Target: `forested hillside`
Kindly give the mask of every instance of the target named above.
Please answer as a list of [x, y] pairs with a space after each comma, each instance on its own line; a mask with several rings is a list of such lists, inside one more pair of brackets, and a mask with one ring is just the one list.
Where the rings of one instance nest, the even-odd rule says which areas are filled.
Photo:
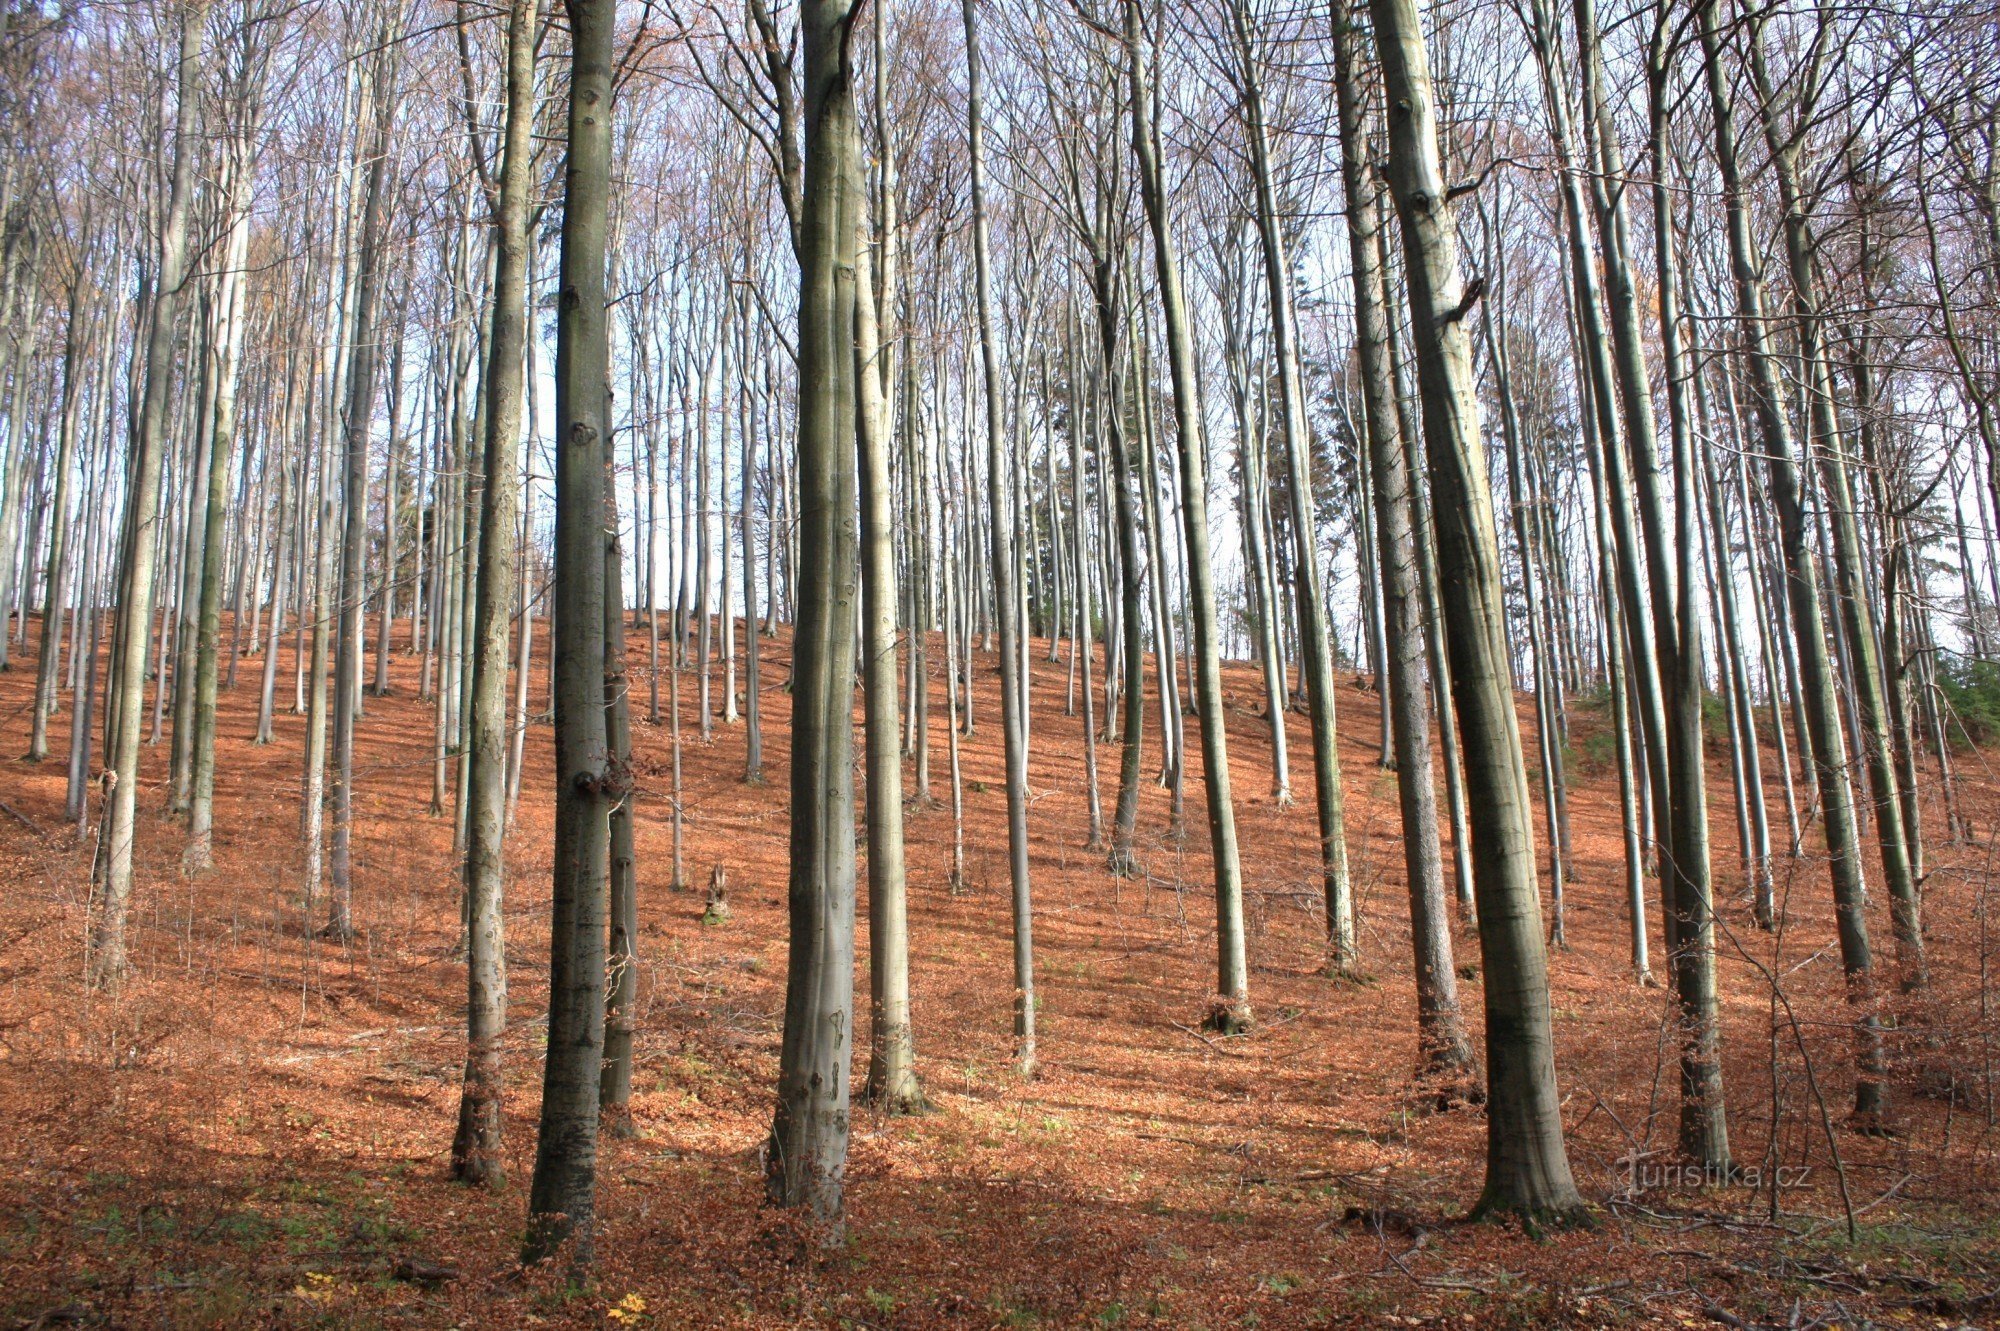
[[43, 1326], [1978, 1325], [2000, 1317], [1991, 927], [2000, 677], [2000, 43], [1984, 9], [1715, 0], [1028, 2], [1022, 0], [0, 0], [0, 941], [0, 1319]]

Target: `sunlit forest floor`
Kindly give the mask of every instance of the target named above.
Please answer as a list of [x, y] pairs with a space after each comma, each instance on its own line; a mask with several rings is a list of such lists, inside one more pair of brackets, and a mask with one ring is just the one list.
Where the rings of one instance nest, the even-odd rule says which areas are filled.
[[[1787, 928], [1759, 935], [1744, 901], [1726, 747], [1710, 749], [1728, 1098], [1736, 1155], [1764, 1184], [1700, 1188], [1671, 1175], [1678, 1095], [1665, 992], [1631, 976], [1615, 771], [1599, 711], [1573, 705], [1575, 875], [1551, 984], [1571, 1158], [1598, 1225], [1551, 1236], [1459, 1222], [1482, 1182], [1485, 1122], [1476, 1108], [1437, 1113], [1409, 1084], [1417, 1044], [1394, 776], [1377, 767], [1377, 697], [1343, 678], [1341, 751], [1366, 977], [1325, 979], [1306, 725], [1290, 719], [1295, 808], [1274, 805], [1258, 673], [1229, 667], [1230, 743], [1245, 858], [1257, 1027], [1235, 1039], [1199, 1031], [1213, 982], [1214, 924], [1193, 717], [1184, 838], [1173, 833], [1150, 709], [1138, 879], [1114, 880], [1087, 851], [1081, 722], [1064, 713], [1065, 669], [1035, 649], [1030, 786], [1042, 1075], [1023, 1082], [1010, 1070], [1010, 944], [997, 688], [993, 658], [979, 657], [974, 734], [964, 740], [967, 888], [949, 893], [952, 827], [941, 643], [933, 647], [932, 807], [911, 807], [908, 830], [918, 1064], [935, 1113], [894, 1119], [855, 1107], [845, 1244], [821, 1250], [764, 1203], [758, 1155], [771, 1112], [784, 986], [788, 642], [763, 644], [765, 785], [743, 783], [744, 727], [720, 722], [701, 740], [695, 675], [683, 675], [688, 888], [671, 890], [670, 729], [649, 724], [643, 644], [633, 653], [642, 980], [633, 1139], [603, 1143], [596, 1280], [581, 1290], [514, 1262], [531, 1165], [545, 1017], [552, 731], [532, 728], [519, 821], [509, 843], [508, 1188], [486, 1195], [445, 1181], [462, 1058], [458, 888], [450, 816], [430, 812], [432, 712], [399, 637], [390, 696], [368, 699], [358, 738], [354, 946], [313, 939], [323, 908], [302, 899], [298, 780], [304, 718], [290, 714], [291, 644], [282, 660], [277, 744], [253, 746], [258, 662], [247, 658], [221, 704], [215, 871], [189, 880], [179, 872], [183, 833], [164, 816], [165, 744], [145, 751], [132, 981], [114, 997], [81, 985], [90, 849], [63, 820], [64, 763], [26, 764], [32, 650], [0, 682], [0, 1320], [25, 1326], [1313, 1326], [1990, 1325], [2000, 1322], [2000, 1150], [1993, 1131], [1986, 919], [2000, 784], [1976, 752], [1959, 762], [1974, 844], [1947, 845], [1937, 791], [1926, 791], [1933, 1002], [1896, 1013], [1895, 1138], [1844, 1129], [1854, 1078], [1818, 831], [1775, 867]], [[1456, 940], [1468, 1020], [1482, 1030], [1476, 937], [1462, 924]], [[704, 889], [715, 864], [727, 870], [732, 918], [703, 924]], [[1774, 839], [1789, 844], [1775, 750], [1766, 750]], [[1880, 892], [1869, 921], [1885, 969], [1894, 957]], [[1116, 748], [1099, 745], [1107, 817], [1115, 794]], [[866, 1021], [865, 909], [856, 1012]], [[50, 728], [57, 754], [67, 749], [68, 710]]]

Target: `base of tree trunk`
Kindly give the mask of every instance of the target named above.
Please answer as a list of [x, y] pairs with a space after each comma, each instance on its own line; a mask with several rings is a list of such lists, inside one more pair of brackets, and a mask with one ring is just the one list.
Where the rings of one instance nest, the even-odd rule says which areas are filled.
[[564, 1264], [575, 1280], [582, 1281], [591, 1265], [592, 1250], [587, 1227], [579, 1227], [568, 1214], [558, 1212], [530, 1214], [523, 1242], [521, 1259], [524, 1266], [553, 1261], [560, 1256], [567, 1258]]
[[1882, 1140], [1899, 1140], [1902, 1136], [1885, 1111], [1874, 1109], [1864, 1110], [1858, 1108], [1848, 1119], [1847, 1128], [1858, 1136]]
[[1461, 1108], [1478, 1108], [1486, 1103], [1486, 1087], [1477, 1061], [1465, 1047], [1440, 1047], [1427, 1052], [1412, 1081], [1412, 1093], [1417, 1104], [1423, 1112], [1445, 1114]]
[[936, 1112], [936, 1107], [926, 1097], [914, 1072], [898, 1080], [903, 1083], [892, 1090], [880, 1087], [872, 1076], [860, 1095], [861, 1102], [878, 1114], [891, 1117], [920, 1116]]
[[1218, 994], [1213, 996], [1202, 1023], [1202, 1030], [1225, 1036], [1246, 1034], [1254, 1024], [1252, 1011], [1247, 999]]
[[1371, 986], [1376, 983], [1375, 977], [1362, 970], [1352, 961], [1343, 962], [1336, 954], [1330, 953], [1322, 969], [1322, 973], [1325, 978], [1357, 986]]
[[497, 1191], [505, 1185], [504, 1161], [496, 1142], [485, 1140], [478, 1121], [486, 1118], [497, 1125], [499, 1108], [497, 1104], [464, 1097], [461, 1102], [459, 1126], [452, 1147], [449, 1175], [452, 1180], [467, 1186]]
[[1489, 1193], [1482, 1196], [1466, 1217], [1467, 1223], [1497, 1223], [1518, 1222], [1530, 1237], [1539, 1238], [1550, 1232], [1597, 1229], [1599, 1221], [1582, 1200], [1558, 1205], [1528, 1206], [1496, 1198]]

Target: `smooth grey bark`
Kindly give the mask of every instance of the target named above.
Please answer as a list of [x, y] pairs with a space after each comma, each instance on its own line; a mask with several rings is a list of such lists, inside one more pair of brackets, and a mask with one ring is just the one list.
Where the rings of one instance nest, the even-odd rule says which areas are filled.
[[1355, 326], [1355, 350], [1364, 408], [1362, 429], [1374, 514], [1375, 561], [1382, 587], [1383, 705], [1389, 714], [1411, 922], [1418, 1007], [1419, 1072], [1452, 1080], [1471, 1072], [1476, 1065], [1459, 1006], [1433, 780], [1424, 667], [1426, 648], [1410, 505], [1412, 480], [1402, 440], [1387, 347], [1389, 330], [1375, 206], [1367, 161], [1368, 108], [1364, 99], [1358, 15], [1346, 0], [1339, 0], [1332, 14], [1333, 60]]
[[[14, 275], [0, 274], [0, 317], [4, 317], [11, 295], [16, 326], [9, 339], [11, 368], [0, 371], [7, 428], [0, 436], [6, 442], [4, 480], [0, 480], [0, 672], [11, 668], [9, 656], [14, 640], [13, 620], [16, 609], [22, 602], [27, 561], [16, 561], [16, 551], [21, 542], [21, 519], [30, 499], [28, 480], [38, 476], [46, 439], [46, 420], [42, 440], [31, 439], [25, 424], [31, 413], [29, 373], [40, 322], [34, 315], [38, 310], [42, 272], [39, 230], [24, 227], [22, 234], [7, 243], [9, 265]], [[28, 547], [33, 550], [33, 524], [31, 520]], [[19, 271], [25, 270], [25, 282], [18, 281]]]
[[1073, 349], [1071, 359], [1071, 417], [1070, 442], [1072, 509], [1072, 538], [1077, 560], [1077, 593], [1073, 603], [1072, 657], [1081, 676], [1081, 714], [1084, 751], [1088, 829], [1085, 849], [1094, 852], [1104, 851], [1104, 823], [1098, 770], [1095, 698], [1092, 676], [1094, 662], [1092, 578], [1087, 558], [1086, 514], [1083, 441], [1084, 429], [1078, 420], [1084, 396], [1080, 370], [1081, 354]]
[[[504, 1183], [502, 1046], [507, 1005], [504, 920], [506, 796], [508, 762], [507, 687], [508, 634], [516, 574], [519, 495], [518, 462], [524, 387], [524, 355], [528, 332], [527, 281], [533, 146], [535, 31], [539, 0], [509, 0], [504, 71], [506, 97], [499, 174], [493, 216], [496, 252], [491, 333], [485, 370], [486, 420], [483, 508], [476, 574], [464, 881], [466, 929], [467, 1051], [450, 1165], [452, 1178], [491, 1189]], [[524, 680], [528, 664], [524, 653], [519, 666]]]
[[179, 490], [181, 502], [172, 505], [170, 546], [174, 561], [163, 578], [160, 638], [160, 665], [149, 744], [160, 742], [163, 716], [171, 716], [167, 813], [184, 817], [191, 794], [193, 674], [200, 577], [207, 555], [205, 526], [199, 519], [204, 508], [205, 481], [213, 454], [213, 402], [216, 379], [214, 349], [219, 321], [210, 273], [198, 274], [195, 312], [190, 321], [201, 347], [190, 364], [190, 377], [198, 386], [183, 393], [179, 404], [180, 422], [175, 431], [177, 447], [168, 462], [167, 495]]
[[788, 969], [776, 1108], [764, 1155], [765, 1188], [772, 1203], [805, 1210], [832, 1243], [842, 1222], [851, 1089], [855, 875], [852, 709], [857, 603], [855, 275], [857, 115], [852, 85], [852, 0], [802, 0], [800, 7], [804, 156], [797, 248], [799, 285], [798, 507], [800, 554], [793, 696]]
[[1280, 616], [1268, 547], [1266, 519], [1262, 396], [1254, 413], [1250, 405], [1248, 351], [1240, 344], [1245, 302], [1240, 275], [1232, 272], [1224, 292], [1224, 349], [1229, 371], [1233, 412], [1238, 432], [1239, 503], [1247, 563], [1246, 588], [1252, 601], [1256, 652], [1265, 687], [1267, 719], [1272, 749], [1271, 801], [1282, 811], [1293, 804], [1289, 778], [1286, 672], [1278, 624]]
[[[1406, 471], [1413, 478], [1408, 490], [1413, 545], [1433, 711], [1438, 727], [1452, 844], [1455, 894], [1460, 917], [1470, 922], [1476, 915], [1464, 757], [1459, 738], [1457, 718], [1451, 702], [1451, 666], [1445, 638], [1430, 497], [1414, 478], [1423, 475], [1421, 429], [1408, 391], [1402, 343], [1393, 320], [1385, 325], [1396, 412]], [[1384, 277], [1384, 304], [1390, 303], [1389, 270], [1389, 203], [1384, 189], [1375, 235]]]
[[1917, 994], [1929, 986], [1919, 899], [1891, 738], [1891, 717], [1868, 569], [1857, 520], [1857, 498], [1849, 475], [1820, 293], [1820, 256], [1800, 178], [1801, 129], [1788, 134], [1779, 122], [1781, 101], [1799, 99], [1802, 115], [1810, 115], [1817, 90], [1818, 71], [1796, 76], [1783, 94], [1774, 87], [1764, 54], [1763, 14], [1748, 23], [1749, 66], [1761, 105], [1761, 122], [1779, 198], [1810, 431], [1807, 455], [1816, 458], [1832, 545], [1838, 624], [1849, 667], [1849, 698], [1858, 718], [1855, 741], [1860, 748], [1876, 821], [1879, 856], [1890, 903], [1900, 989]]
[[[1160, 164], [1147, 37], [1143, 30], [1140, 0], [1125, 0], [1125, 28], [1129, 78], [1132, 94], [1132, 135], [1141, 192], [1151, 230], [1173, 390], [1181, 515], [1194, 643], [1195, 699], [1200, 719], [1204, 791], [1209, 826], [1217, 915], [1217, 992], [1206, 1021], [1210, 1028], [1231, 1033], [1246, 1028], [1251, 1021], [1241, 873], [1227, 751], [1226, 716], [1220, 673], [1220, 648], [1208, 535], [1206, 446], [1195, 383], [1194, 355], [1167, 197]], [[1170, 636], [1170, 625], [1160, 623], [1162, 640]]]
[[160, 482], [174, 354], [174, 324], [186, 274], [188, 220], [200, 126], [198, 89], [208, 0], [193, 0], [182, 10], [177, 61], [177, 113], [169, 198], [162, 227], [155, 286], [146, 324], [144, 389], [135, 396], [124, 552], [121, 562], [116, 632], [120, 645], [106, 696], [116, 723], [109, 727], [108, 813], [104, 833], [105, 850], [93, 879], [100, 908], [89, 932], [89, 973], [94, 982], [115, 986], [127, 971], [125, 926], [133, 889], [133, 864], [140, 738], [149, 634], [154, 608], [153, 585], [159, 533]]
[[1494, 307], [1503, 305], [1506, 276], [1505, 254], [1494, 254], [1488, 280], [1492, 298], [1481, 302], [1480, 315], [1502, 421], [1502, 433], [1507, 456], [1507, 490], [1522, 585], [1537, 726], [1537, 742], [1550, 854], [1550, 946], [1566, 947], [1565, 893], [1569, 850], [1567, 826], [1565, 770], [1555, 694], [1560, 685], [1553, 679], [1549, 648], [1543, 630], [1532, 512], [1523, 475], [1525, 442], [1512, 384], [1512, 360], [1503, 308], [1496, 333]]
[[[614, 1137], [637, 1136], [630, 1112], [639, 985], [637, 889], [633, 797], [629, 782], [609, 813], [608, 914], [610, 927], [607, 962], [603, 1055], [600, 1074], [600, 1111]], [[625, 643], [622, 530], [618, 512], [614, 448], [605, 448], [603, 548], [605, 590], [603, 604], [604, 660], [603, 703], [612, 770], [629, 773], [631, 763], [629, 688]], [[605, 419], [612, 420], [612, 407], [607, 400]]]
[[761, 656], [757, 584], [758, 572], [756, 544], [753, 533], [753, 506], [756, 489], [755, 450], [756, 427], [760, 420], [759, 396], [750, 390], [749, 334], [746, 324], [742, 399], [740, 487], [741, 491], [739, 521], [743, 570], [745, 703], [742, 715], [745, 725], [745, 782], [755, 785], [763, 782], [763, 740], [761, 720]]
[[1316, 806], [1328, 945], [1327, 970], [1333, 975], [1353, 974], [1359, 961], [1345, 834], [1332, 653], [1316, 530], [1311, 461], [1312, 440], [1298, 358], [1291, 269], [1275, 191], [1258, 61], [1243, 0], [1234, 0], [1230, 9], [1240, 58], [1240, 98], [1255, 188], [1255, 219], [1260, 241], [1271, 322], [1272, 349], [1279, 381], [1279, 425], [1285, 453], [1294, 547], [1293, 574], [1301, 663], [1312, 729]]
[[594, 1243], [600, 1072], [603, 1050], [611, 809], [629, 793], [629, 775], [612, 753], [606, 728], [604, 619], [606, 602], [604, 540], [609, 352], [605, 298], [616, 0], [566, 0], [572, 43], [558, 305], [556, 368], [556, 615], [554, 656], [556, 795], [549, 1022], [543, 1088], [524, 1257], [544, 1259], [567, 1245], [574, 1267], [588, 1266]]
[[[62, 609], [64, 601], [68, 541], [73, 524], [68, 515], [70, 474], [74, 467], [83, 392], [79, 381], [88, 334], [83, 303], [84, 284], [81, 272], [74, 274], [68, 296], [62, 372], [62, 395], [51, 504], [52, 528], [45, 568], [42, 613], [28, 760], [39, 763], [48, 756], [48, 719], [56, 707]], [[109, 341], [116, 341], [108, 322], [101, 334]], [[81, 636], [73, 637], [73, 654], [81, 645]]]
[[247, 92], [239, 138], [228, 146], [223, 181], [229, 220], [218, 292], [218, 327], [209, 466], [202, 485], [205, 558], [199, 583], [191, 715], [189, 839], [182, 858], [185, 871], [208, 869], [212, 860], [217, 691], [228, 472], [235, 443], [240, 359], [245, 336], [250, 199], [255, 165], [254, 144], [261, 115], [258, 88]]
[[[1117, 576], [1119, 585], [1118, 654], [1120, 751], [1119, 780], [1108, 865], [1114, 876], [1136, 876], [1140, 871], [1134, 854], [1143, 740], [1143, 598], [1138, 511], [1125, 415], [1126, 361], [1121, 349], [1120, 273], [1102, 217], [1084, 228], [1098, 330], [1100, 376], [1099, 423], [1104, 450], [1104, 482], [1114, 493], [1110, 505], [1115, 515]], [[1076, 205], [1080, 221], [1087, 207], [1079, 198]]]
[[1627, 177], [1606, 84], [1594, 0], [1572, 0], [1584, 89], [1585, 122], [1595, 154], [1591, 188], [1598, 219], [1608, 311], [1628, 454], [1646, 548], [1653, 630], [1666, 727], [1661, 884], [1680, 1028], [1680, 1151], [1716, 1178], [1732, 1175], [1721, 1066], [1703, 722], [1703, 648], [1698, 601], [1700, 544], [1692, 417], [1674, 248], [1673, 204], [1664, 176], [1664, 139], [1670, 71], [1664, 12], [1647, 54], [1649, 124], [1656, 156], [1653, 186], [1657, 323], [1668, 405], [1675, 509], [1671, 529], [1658, 473], [1658, 443], [1624, 201]]
[[1131, 358], [1138, 445], [1138, 465], [1147, 566], [1153, 575], [1148, 581], [1148, 606], [1154, 627], [1154, 660], [1162, 738], [1162, 766], [1158, 782], [1170, 789], [1170, 835], [1178, 837], [1182, 827], [1182, 777], [1184, 762], [1172, 622], [1170, 612], [1171, 557], [1159, 500], [1160, 483], [1150, 343], [1136, 309], [1136, 283], [1128, 277], [1125, 286], [1128, 305], [1126, 320], [1133, 332], [1127, 341], [1127, 354]]
[[[714, 349], [699, 381], [694, 465], [695, 555], [692, 565], [696, 581], [694, 603], [698, 621], [699, 725], [703, 743], [713, 740], [712, 670], [714, 622], [712, 602], [713, 573], [711, 566], [713, 548], [710, 534], [712, 467], [710, 459], [712, 385], [727, 382], [730, 356], [727, 308], [717, 313]], [[723, 430], [726, 435], [728, 415], [723, 414]], [[726, 534], [723, 551], [726, 563]]]
[[375, 122], [371, 129], [370, 154], [357, 273], [358, 282], [343, 429], [344, 486], [333, 719], [333, 831], [326, 936], [344, 942], [354, 935], [351, 913], [354, 738], [360, 705], [364, 648], [365, 566], [368, 517], [368, 463], [377, 369], [376, 323], [381, 281], [382, 233], [386, 224], [388, 148], [397, 106], [398, 31], [384, 26], [374, 83]]
[[1878, 1130], [1887, 1106], [1886, 1069], [1866, 915], [1866, 890], [1846, 768], [1846, 748], [1826, 637], [1819, 579], [1802, 494], [1801, 478], [1779, 363], [1771, 344], [1761, 268], [1752, 234], [1736, 139], [1734, 109], [1721, 60], [1721, 40], [1715, 0], [1702, 0], [1697, 9], [1717, 162], [1721, 173], [1739, 332], [1751, 367], [1753, 404], [1764, 448], [1771, 504], [1777, 520], [1797, 659], [1796, 676], [1820, 799], [1847, 995], [1855, 1020], [1856, 1062], [1855, 1122], [1865, 1130]]
[[[273, 563], [269, 622], [263, 647], [265, 657], [261, 673], [257, 724], [254, 742], [261, 745], [272, 742], [277, 671], [287, 606], [292, 594], [291, 581], [298, 558], [295, 531], [297, 524], [291, 520], [295, 485], [302, 467], [287, 441], [284, 455], [278, 463], [280, 469], [279, 492], [273, 519], [277, 532]], [[288, 387], [288, 397], [297, 391]], [[297, 434], [288, 427], [287, 436]]]
[[986, 479], [993, 506], [989, 528], [995, 617], [998, 621], [1013, 939], [1015, 1063], [1022, 1076], [1033, 1076], [1036, 1064], [1031, 884], [1028, 857], [1027, 804], [1027, 747], [1017, 621], [1011, 546], [1014, 536], [1001, 510], [1001, 496], [1007, 493], [998, 351], [993, 329], [990, 223], [986, 201], [982, 71], [976, 0], [962, 0], [968, 79], [967, 116], [978, 314], [985, 407]]
[[[1713, 446], [1698, 449], [1701, 480], [1709, 516], [1708, 532], [1713, 563], [1713, 598], [1722, 634], [1722, 659], [1734, 715], [1735, 756], [1740, 778], [1739, 802], [1748, 833], [1743, 839], [1743, 858], [1751, 892], [1754, 918], [1761, 929], [1770, 930], [1777, 924], [1771, 865], [1771, 846], [1762, 757], [1749, 678], [1749, 654], [1744, 642], [1724, 499], [1715, 469]], [[1699, 415], [1709, 417], [1704, 378], [1697, 373], [1693, 379]]]
[[387, 401], [388, 434], [383, 487], [383, 566], [377, 610], [377, 630], [374, 669], [369, 692], [379, 697], [390, 692], [389, 660], [400, 556], [400, 475], [402, 464], [401, 407], [404, 379], [404, 354], [409, 343], [407, 305], [401, 303], [395, 320], [394, 350], [388, 382]]
[[861, 529], [862, 638], [864, 694], [872, 1040], [864, 1096], [887, 1113], [913, 1112], [924, 1107], [924, 1096], [916, 1075], [911, 1011], [897, 656], [897, 603], [893, 483], [889, 467], [888, 428], [881, 359], [887, 353], [879, 343], [872, 243], [866, 209], [856, 207], [860, 227], [854, 242], [854, 348], [856, 395], [856, 429]]
[[1581, 1219], [1585, 1213], [1567, 1161], [1556, 1081], [1547, 970], [1538, 902], [1528, 792], [1508, 659], [1498, 545], [1480, 433], [1452, 207], [1441, 168], [1429, 60], [1415, 0], [1371, 0], [1389, 117], [1389, 182], [1401, 222], [1438, 549], [1441, 595], [1469, 787], [1480, 792], [1470, 809], [1474, 879], [1484, 966], [1488, 1087], [1488, 1175], [1474, 1215], [1506, 1212], [1561, 1221]]

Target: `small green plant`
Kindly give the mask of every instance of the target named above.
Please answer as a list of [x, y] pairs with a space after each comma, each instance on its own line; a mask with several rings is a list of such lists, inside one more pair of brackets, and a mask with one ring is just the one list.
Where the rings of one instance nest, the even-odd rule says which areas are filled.
[[1947, 728], [1954, 742], [1960, 745], [1985, 743], [2000, 734], [2000, 662], [1973, 659], [1940, 654], [1937, 679], [1940, 689], [1958, 724]]

